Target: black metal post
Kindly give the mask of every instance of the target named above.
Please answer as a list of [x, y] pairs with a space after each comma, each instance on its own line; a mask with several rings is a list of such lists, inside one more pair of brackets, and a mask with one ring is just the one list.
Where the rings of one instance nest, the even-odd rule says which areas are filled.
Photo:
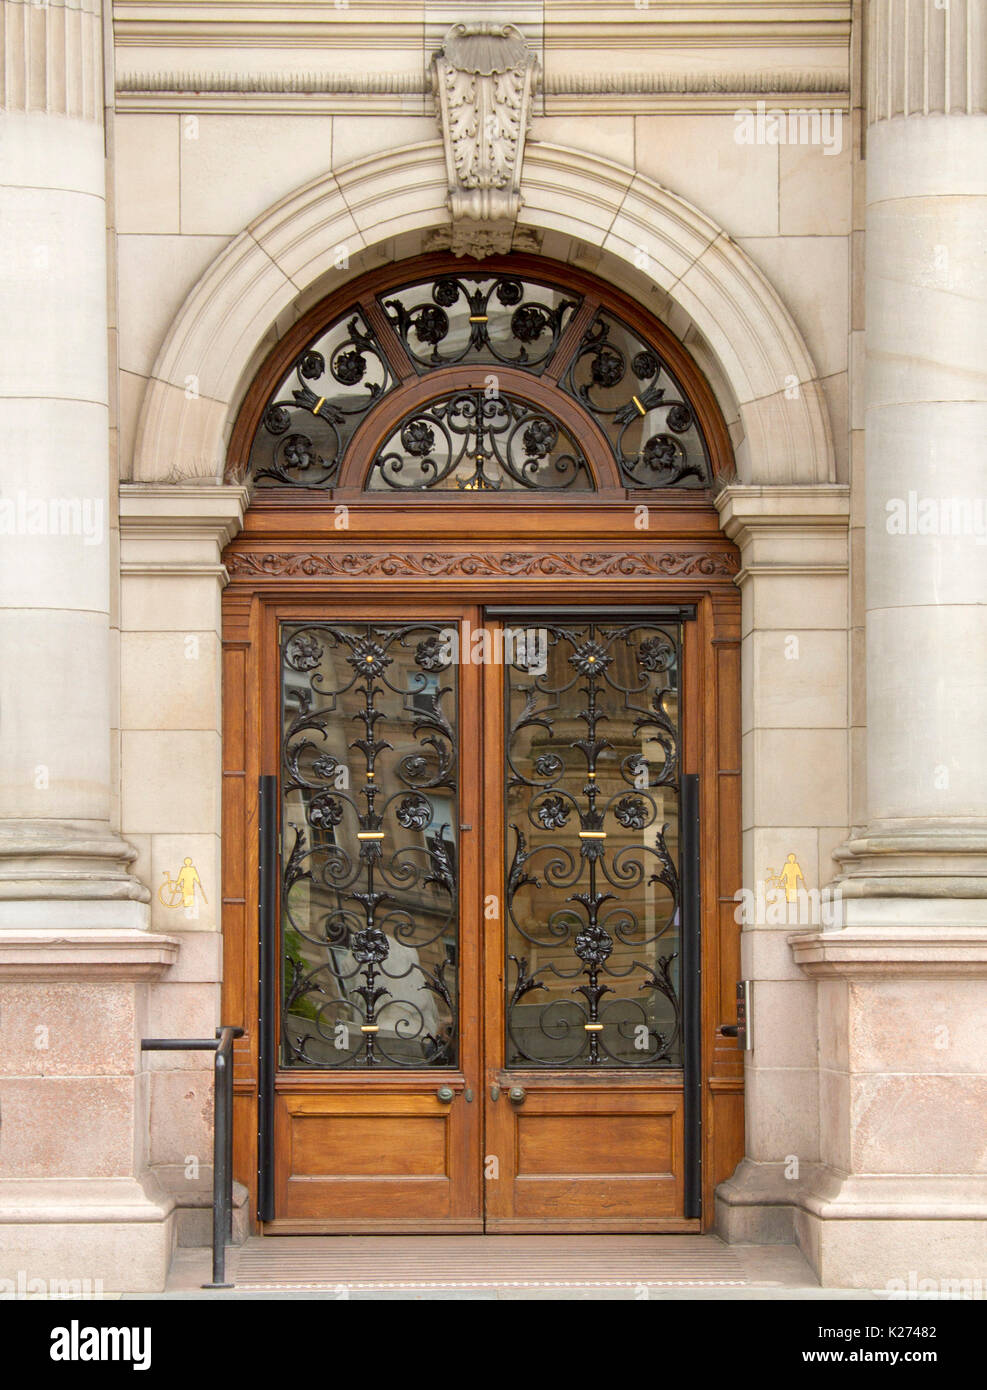
[[225, 1281], [225, 1249], [227, 1234], [227, 1195], [225, 1182], [227, 1158], [227, 1129], [228, 1121], [225, 1102], [227, 1060], [220, 1045], [214, 1056], [214, 1151], [213, 1174], [213, 1240], [212, 1287], [229, 1287]]
[[684, 1099], [684, 1217], [697, 1220], [702, 1215], [702, 1079], [701, 1016], [701, 937], [699, 780], [697, 774], [685, 774], [682, 779], [681, 797], [682, 892], [681, 943], [682, 975]]
[[232, 1288], [225, 1280], [225, 1254], [227, 1242], [232, 1240], [232, 1117], [233, 1095], [233, 1044], [235, 1039], [244, 1035], [244, 1028], [226, 1025], [216, 1030], [216, 1039], [142, 1039], [141, 1051], [213, 1051], [214, 1058], [213, 1210], [212, 1281], [203, 1288]]
[[260, 1221], [272, 1220], [274, 1214], [274, 1081], [277, 1063], [277, 968], [278, 952], [277, 935], [279, 892], [278, 865], [278, 785], [276, 776], [264, 775], [259, 778], [259, 880], [258, 886], [259, 918], [259, 1055], [257, 1216]]

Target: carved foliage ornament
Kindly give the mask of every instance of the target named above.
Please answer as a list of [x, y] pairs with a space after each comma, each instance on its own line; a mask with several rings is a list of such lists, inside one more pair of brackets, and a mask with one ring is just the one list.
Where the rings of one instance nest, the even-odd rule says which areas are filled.
[[728, 552], [704, 550], [645, 553], [456, 553], [452, 554], [376, 552], [334, 554], [326, 553], [275, 553], [235, 552], [226, 560], [230, 575], [263, 576], [298, 575], [344, 577], [361, 577], [377, 575], [430, 578], [441, 575], [483, 576], [510, 575], [680, 576], [733, 577], [739, 568], [738, 557]]
[[524, 141], [530, 118], [530, 103], [538, 73], [538, 60], [515, 25], [481, 22], [456, 24], [449, 32], [433, 60], [433, 83], [445, 151], [449, 189], [448, 204], [452, 218], [451, 249], [457, 255], [483, 256], [509, 253], [521, 202], [520, 183]]

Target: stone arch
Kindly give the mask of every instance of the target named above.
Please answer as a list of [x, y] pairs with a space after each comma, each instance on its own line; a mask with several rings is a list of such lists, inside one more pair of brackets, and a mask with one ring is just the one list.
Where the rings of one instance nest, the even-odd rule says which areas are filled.
[[[836, 480], [832, 439], [821, 383], [800, 332], [776, 292], [743, 251], [712, 221], [689, 203], [626, 166], [570, 148], [535, 142], [526, 145], [519, 226], [541, 236], [543, 253], [607, 274], [677, 332], [710, 378], [732, 432], [740, 477], [755, 484], [821, 484]], [[222, 479], [228, 429], [256, 366], [290, 321], [317, 299], [375, 264], [416, 254], [430, 234], [447, 224], [447, 181], [442, 143], [434, 140], [358, 160], [291, 193], [254, 221], [224, 249], [189, 293], [159, 352], [140, 414], [132, 477], [137, 481]]]

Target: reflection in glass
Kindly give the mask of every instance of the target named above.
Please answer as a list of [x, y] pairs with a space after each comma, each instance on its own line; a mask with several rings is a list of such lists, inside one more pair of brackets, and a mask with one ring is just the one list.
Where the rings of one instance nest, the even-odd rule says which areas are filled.
[[458, 1043], [457, 758], [457, 674], [442, 634], [449, 625], [427, 623], [313, 623], [282, 626], [282, 1065], [300, 1067], [455, 1067]]
[[538, 675], [517, 661], [505, 670], [508, 738], [506, 840], [508, 1066], [521, 1067], [681, 1067], [680, 974], [679, 627], [674, 624], [579, 622], [548, 625], [548, 666]]

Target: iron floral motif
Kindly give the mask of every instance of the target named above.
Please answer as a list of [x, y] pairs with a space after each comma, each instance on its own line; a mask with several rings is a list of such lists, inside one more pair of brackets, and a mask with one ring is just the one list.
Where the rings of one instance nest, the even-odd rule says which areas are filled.
[[282, 916], [285, 988], [282, 1007], [282, 1064], [305, 1067], [443, 1067], [456, 1065], [458, 1025], [454, 956], [458, 917], [453, 810], [443, 820], [436, 808], [456, 806], [457, 737], [445, 707], [455, 708], [455, 676], [441, 686], [424, 669], [420, 654], [430, 652], [444, 629], [434, 623], [311, 623], [288, 626], [282, 637], [283, 684], [282, 791], [285, 823], [295, 834], [282, 875]]
[[[556, 351], [562, 332], [581, 302], [580, 297], [559, 297], [555, 304], [536, 298], [542, 287], [514, 276], [476, 276], [446, 275], [429, 282], [412, 285], [399, 292], [402, 297], [380, 299], [398, 337], [419, 373], [451, 365], [472, 357], [540, 372]], [[466, 316], [466, 333], [461, 343], [448, 343], [452, 327], [451, 312], [457, 309]], [[430, 301], [419, 297], [428, 293]]]
[[[254, 479], [269, 483], [308, 488], [333, 488], [344, 453], [356, 423], [396, 383], [386, 358], [361, 314], [356, 313], [337, 321], [322, 333], [317, 344], [304, 348], [266, 406], [251, 454]], [[264, 440], [268, 441], [261, 457], [260, 446]], [[284, 398], [290, 388], [291, 399]]]
[[[680, 647], [679, 629], [651, 624], [574, 622], [547, 626], [552, 659], [546, 671], [532, 679], [517, 665], [507, 671], [510, 723], [507, 748], [508, 830], [513, 842], [506, 868], [509, 960], [515, 969], [507, 1000], [510, 1065], [666, 1067], [681, 1066], [681, 1022], [676, 973], [677, 950], [659, 955], [659, 942], [676, 938], [681, 911], [680, 875], [669, 841], [668, 805], [679, 805], [679, 736], [675, 677]], [[650, 925], [644, 905], [650, 901], [656, 918]], [[637, 987], [633, 995], [619, 982], [632, 980]], [[523, 820], [535, 829], [531, 841]], [[638, 749], [622, 753], [629, 741]]]
[[528, 489], [538, 491], [593, 488], [593, 480], [581, 450], [559, 422], [529, 403], [504, 393], [489, 397], [481, 390], [468, 390], [445, 396], [416, 411], [393, 431], [376, 456], [368, 478], [368, 490], [426, 491], [447, 485], [465, 491]]
[[[613, 316], [601, 311], [588, 329], [562, 380], [562, 386], [584, 405], [606, 431], [625, 486], [634, 489], [669, 488], [680, 484], [704, 486], [710, 482], [709, 453], [692, 407], [681, 398], [683, 390], [665, 362]], [[664, 412], [664, 428], [654, 431], [637, 444], [632, 443], [657, 412]], [[629, 354], [617, 339], [621, 336], [637, 343], [637, 349]]]

